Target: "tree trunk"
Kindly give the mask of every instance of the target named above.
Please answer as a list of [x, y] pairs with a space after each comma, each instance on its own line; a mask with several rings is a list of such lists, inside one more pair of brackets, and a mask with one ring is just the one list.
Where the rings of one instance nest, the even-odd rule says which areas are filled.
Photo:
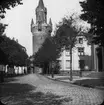
[[73, 79], [72, 72], [72, 48], [70, 48], [70, 81], [74, 80]]
[[51, 74], [52, 78], [54, 78], [54, 70], [53, 72], [54, 69], [52, 67], [52, 76]]
[[54, 62], [52, 62], [51, 65], [51, 75], [53, 79], [54, 77]]

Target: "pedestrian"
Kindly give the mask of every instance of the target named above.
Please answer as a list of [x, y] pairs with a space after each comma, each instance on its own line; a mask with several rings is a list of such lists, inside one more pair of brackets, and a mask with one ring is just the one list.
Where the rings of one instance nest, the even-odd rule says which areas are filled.
[[4, 70], [3, 72], [3, 66], [4, 65], [0, 64], [0, 82], [4, 82], [4, 72], [3, 74]]
[[26, 69], [26, 67], [24, 67], [24, 74], [27, 74]]

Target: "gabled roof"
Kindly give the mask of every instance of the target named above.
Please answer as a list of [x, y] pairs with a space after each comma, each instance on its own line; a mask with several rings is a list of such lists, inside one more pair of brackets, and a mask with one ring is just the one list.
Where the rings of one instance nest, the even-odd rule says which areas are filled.
[[31, 21], [31, 25], [35, 24], [34, 23], [33, 18]]

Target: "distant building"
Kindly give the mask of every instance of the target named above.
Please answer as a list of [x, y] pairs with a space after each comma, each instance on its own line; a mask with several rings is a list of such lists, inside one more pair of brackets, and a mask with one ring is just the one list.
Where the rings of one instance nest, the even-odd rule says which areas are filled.
[[39, 0], [39, 3], [36, 9], [36, 21], [35, 25], [33, 20], [32, 18], [31, 25], [31, 31], [33, 36], [32, 37], [33, 43], [32, 47], [33, 45], [33, 54], [35, 54], [41, 46], [45, 40], [48, 36], [51, 36], [52, 28], [52, 23], [50, 18], [48, 25], [47, 22], [47, 9], [44, 5], [43, 0]]

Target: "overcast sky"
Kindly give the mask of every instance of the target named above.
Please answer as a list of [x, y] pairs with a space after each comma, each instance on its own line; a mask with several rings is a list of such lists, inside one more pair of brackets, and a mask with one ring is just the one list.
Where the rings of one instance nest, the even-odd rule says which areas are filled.
[[[32, 53], [32, 35], [30, 29], [31, 19], [33, 18], [35, 23], [36, 16], [35, 14], [35, 10], [38, 4], [39, 0], [23, 0], [23, 5], [20, 5], [10, 10], [7, 10], [6, 17], [4, 21], [4, 23], [7, 23], [9, 25], [6, 30], [6, 35], [9, 37], [13, 38], [18, 39], [19, 43], [25, 47], [26, 47], [28, 55], [31, 55]], [[73, 12], [77, 12], [79, 15], [81, 12], [81, 8], [79, 2], [79, 0], [43, 0], [44, 4], [47, 9], [47, 21], [48, 23], [50, 17], [52, 19], [53, 27], [60, 21], [61, 21], [61, 17], [62, 19], [65, 15], [69, 15], [73, 13]]]

